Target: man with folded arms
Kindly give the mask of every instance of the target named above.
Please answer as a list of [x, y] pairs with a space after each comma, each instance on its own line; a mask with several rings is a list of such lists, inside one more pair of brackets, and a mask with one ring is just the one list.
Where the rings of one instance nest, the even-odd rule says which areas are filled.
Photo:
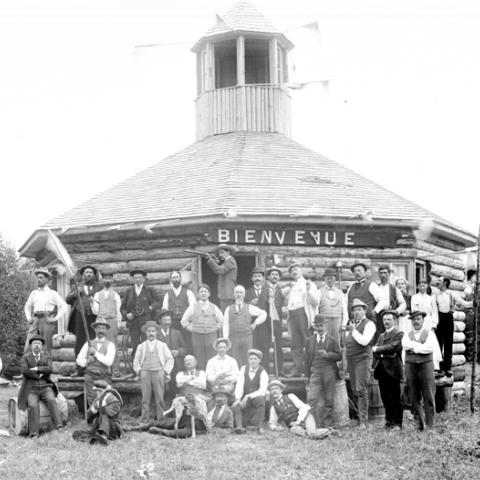
[[238, 376], [238, 367], [237, 362], [234, 358], [229, 356], [227, 352], [231, 347], [231, 341], [227, 338], [218, 338], [214, 344], [214, 348], [217, 352], [217, 355], [211, 358], [207, 363], [206, 372], [207, 379], [213, 391], [216, 391], [216, 389], [221, 388], [231, 394], [233, 393]]

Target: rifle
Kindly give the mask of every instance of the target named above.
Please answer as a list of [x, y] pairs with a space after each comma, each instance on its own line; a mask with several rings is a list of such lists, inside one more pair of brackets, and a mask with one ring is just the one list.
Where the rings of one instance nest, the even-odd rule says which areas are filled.
[[184, 253], [185, 252], [197, 255], [198, 256], [206, 257], [210, 257], [211, 255], [207, 253], [188, 249], [184, 249]]

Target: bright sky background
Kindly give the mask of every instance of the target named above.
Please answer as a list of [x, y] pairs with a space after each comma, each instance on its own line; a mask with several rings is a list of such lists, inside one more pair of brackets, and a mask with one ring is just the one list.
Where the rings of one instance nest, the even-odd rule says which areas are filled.
[[[91, 0], [2, 0], [0, 7], [0, 159], [1, 163], [0, 232], [19, 247], [37, 226], [194, 141], [195, 59], [189, 48], [215, 22], [215, 13], [224, 13], [234, 1]], [[283, 31], [318, 20], [320, 33], [297, 29], [286, 34], [297, 45], [294, 54], [297, 81], [332, 79], [327, 89], [318, 83], [293, 92], [293, 138], [467, 229], [476, 233], [480, 219], [475, 198], [480, 154], [479, 127], [480, 103], [480, 3], [475, 1], [311, 0], [251, 1]], [[183, 44], [135, 49], [138, 44], [181, 42]]]

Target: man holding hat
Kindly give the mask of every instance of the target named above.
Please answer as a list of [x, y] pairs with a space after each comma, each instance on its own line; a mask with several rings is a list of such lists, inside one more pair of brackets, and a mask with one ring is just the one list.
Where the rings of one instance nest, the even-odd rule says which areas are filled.
[[233, 393], [238, 376], [238, 365], [236, 360], [227, 354], [227, 352], [231, 347], [231, 341], [227, 338], [218, 338], [214, 343], [214, 348], [218, 354], [207, 361], [206, 372], [207, 379], [214, 393], [217, 388], [221, 388], [231, 394]]
[[[77, 358], [81, 349], [87, 340], [87, 336], [83, 322], [80, 302], [82, 302], [87, 324], [88, 335], [91, 339], [95, 334], [92, 325], [96, 321], [96, 316], [93, 312], [94, 294], [102, 289], [97, 284], [98, 273], [96, 268], [90, 265], [86, 265], [79, 270], [82, 280], [78, 287], [78, 292], [75, 284], [67, 296], [66, 301], [71, 307], [70, 315], [67, 330], [75, 335], [76, 341], [74, 349]], [[77, 364], [77, 372], [72, 376], [82, 376], [84, 372]]]
[[314, 317], [317, 312], [321, 297], [314, 283], [309, 279], [304, 278], [301, 267], [296, 264], [292, 264], [289, 268], [289, 272], [292, 276], [294, 281], [289, 292], [288, 303], [288, 320], [290, 325], [291, 335], [291, 347], [294, 366], [293, 376], [301, 376], [303, 372], [303, 355], [305, 343], [308, 336], [308, 329], [312, 325]]
[[58, 393], [58, 389], [50, 376], [52, 371], [52, 361], [50, 355], [43, 351], [45, 342], [42, 336], [37, 335], [33, 335], [29, 340], [31, 351], [23, 355], [20, 361], [20, 367], [23, 378], [18, 397], [18, 408], [21, 410], [28, 410], [28, 433], [30, 437], [35, 437], [39, 435], [39, 400], [43, 401], [49, 410], [54, 428], [59, 429], [64, 427], [61, 418], [57, 402], [55, 397]]
[[222, 312], [233, 302], [233, 291], [236, 284], [238, 267], [235, 259], [232, 255], [236, 250], [233, 245], [225, 244], [219, 244], [216, 250], [216, 253], [220, 261], [218, 261], [213, 255], [208, 255], [207, 264], [212, 271], [218, 276], [218, 292], [219, 306]]
[[268, 385], [270, 395], [269, 428], [273, 431], [282, 431], [286, 427], [295, 435], [317, 439], [321, 439], [330, 435], [331, 430], [327, 428], [317, 428], [315, 419], [311, 412], [310, 406], [301, 401], [295, 394], [284, 394], [285, 386], [280, 380], [274, 379]]
[[370, 377], [370, 370], [372, 363], [372, 344], [376, 329], [375, 324], [366, 315], [368, 309], [368, 305], [356, 297], [352, 302], [353, 319], [349, 322], [346, 338], [346, 345], [347, 365], [354, 402], [358, 408], [359, 428], [366, 428], [366, 422], [368, 418], [368, 388]]
[[[117, 352], [118, 350], [118, 330], [122, 321], [121, 306], [121, 299], [118, 293], [114, 291], [112, 287], [113, 279], [113, 275], [109, 273], [104, 273], [102, 276], [103, 289], [94, 294], [94, 301], [92, 305], [92, 312], [99, 317], [105, 319], [110, 326], [110, 328], [107, 333], [107, 337], [114, 345]], [[120, 377], [119, 360], [118, 355], [116, 354], [114, 362], [112, 367], [113, 377]]]
[[30, 343], [30, 338], [35, 335], [40, 335], [44, 340], [45, 345], [44, 350], [46, 353], [50, 353], [55, 325], [67, 311], [67, 305], [57, 292], [49, 288], [48, 282], [51, 277], [51, 273], [46, 269], [37, 269], [35, 272], [38, 288], [32, 291], [29, 296], [24, 308], [25, 315], [29, 326], [25, 348], [25, 353]]
[[405, 351], [405, 371], [406, 379], [412, 399], [413, 408], [416, 413], [416, 418], [419, 430], [430, 429], [434, 429], [435, 413], [435, 384], [433, 360], [434, 344], [434, 333], [423, 328], [426, 312], [414, 311], [410, 315], [413, 329], [406, 335], [402, 339], [403, 348]]
[[331, 427], [334, 423], [334, 402], [336, 382], [339, 377], [337, 362], [341, 360], [342, 356], [338, 337], [333, 337], [327, 334], [327, 320], [322, 314], [315, 315], [313, 327], [315, 331], [313, 335], [307, 339], [305, 347], [305, 356], [306, 374], [309, 380], [308, 404], [312, 407], [314, 417], [318, 416], [319, 424], [323, 427]]
[[374, 377], [378, 380], [380, 392], [383, 404], [385, 408], [385, 428], [399, 429], [402, 427], [403, 411], [403, 406], [401, 400], [401, 394], [400, 383], [403, 376], [402, 347], [402, 340], [404, 333], [397, 328], [398, 315], [398, 311], [393, 309], [381, 311], [379, 315], [383, 322], [385, 330], [379, 337], [376, 345], [372, 347], [374, 359], [373, 370], [374, 368]]
[[114, 344], [105, 337], [110, 326], [105, 319], [99, 318], [92, 325], [95, 332], [95, 338], [91, 341], [84, 344], [77, 357], [76, 361], [79, 366], [85, 369], [84, 379], [88, 405], [91, 405], [95, 399], [96, 394], [93, 388], [95, 380], [106, 380], [109, 384], [111, 381], [111, 367], [114, 361], [116, 353]]
[[145, 285], [145, 281], [147, 274], [144, 270], [138, 269], [130, 271], [130, 275], [133, 279], [134, 283], [126, 292], [122, 305], [122, 313], [126, 319], [129, 330], [132, 347], [132, 358], [134, 358], [136, 350], [140, 342], [145, 340], [145, 336], [142, 329], [146, 322], [153, 319], [152, 315], [156, 307], [157, 297], [154, 289]]
[[237, 383], [235, 389], [235, 400], [232, 406], [235, 422], [235, 433], [246, 433], [244, 426], [252, 425], [258, 428], [258, 433], [263, 434], [263, 423], [265, 416], [265, 397], [269, 380], [268, 375], [264, 368], [260, 365], [262, 358], [262, 352], [256, 349], [250, 349], [248, 352], [248, 364], [241, 367]]
[[159, 328], [158, 324], [153, 321], [147, 321], [143, 327], [143, 331], [146, 335], [147, 339], [138, 346], [133, 363], [133, 368], [136, 374], [140, 376], [140, 380], [142, 395], [142, 423], [148, 423], [150, 418], [152, 393], [155, 404], [155, 415], [157, 420], [161, 418], [165, 409], [164, 397], [165, 387], [165, 383], [170, 380], [170, 374], [174, 366], [174, 359], [171, 352], [166, 343], [157, 339], [157, 335]]

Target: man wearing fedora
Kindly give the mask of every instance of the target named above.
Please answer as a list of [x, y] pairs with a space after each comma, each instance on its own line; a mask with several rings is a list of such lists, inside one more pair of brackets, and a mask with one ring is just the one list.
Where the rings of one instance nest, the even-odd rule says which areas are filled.
[[[70, 315], [67, 330], [75, 335], [76, 341], [74, 349], [76, 358], [87, 340], [87, 334], [83, 323], [80, 302], [82, 302], [86, 319], [88, 335], [92, 339], [95, 335], [92, 325], [96, 321], [96, 316], [93, 310], [94, 295], [102, 288], [97, 285], [98, 274], [97, 269], [91, 265], [85, 265], [79, 271], [82, 278], [81, 282], [78, 286], [78, 292], [75, 284], [67, 296], [66, 301], [71, 307]], [[84, 371], [77, 363], [77, 372], [73, 376], [82, 376]]]
[[28, 433], [30, 437], [35, 437], [39, 435], [39, 402], [43, 401], [49, 410], [54, 428], [57, 429], [63, 428], [63, 424], [61, 418], [59, 408], [55, 397], [58, 393], [58, 389], [50, 376], [52, 371], [52, 361], [50, 355], [43, 351], [45, 343], [44, 338], [38, 335], [33, 335], [29, 340], [31, 351], [23, 355], [20, 361], [20, 367], [23, 378], [18, 397], [18, 408], [21, 410], [28, 410]]
[[315, 419], [311, 412], [311, 407], [303, 402], [294, 394], [285, 394], [285, 386], [280, 380], [274, 379], [268, 385], [268, 389], [270, 393], [269, 428], [273, 431], [281, 431], [287, 428], [295, 435], [317, 439], [325, 438], [330, 435], [331, 430], [327, 428], [317, 428]]
[[353, 393], [353, 400], [356, 405], [358, 412], [359, 428], [366, 428], [366, 424], [368, 417], [368, 406], [369, 402], [368, 391], [372, 361], [372, 345], [376, 329], [375, 323], [366, 316], [368, 309], [368, 305], [356, 297], [352, 302], [352, 306], [353, 318], [348, 325], [346, 337], [346, 347], [347, 365], [352, 393]]
[[106, 335], [110, 326], [105, 319], [99, 318], [92, 325], [95, 332], [95, 338], [83, 345], [76, 359], [77, 364], [85, 370], [84, 379], [88, 405], [91, 405], [95, 399], [96, 394], [93, 388], [95, 380], [104, 380], [111, 383], [111, 367], [114, 361], [116, 353], [114, 344], [107, 339]]
[[291, 375], [299, 377], [303, 374], [303, 358], [305, 342], [308, 336], [308, 329], [312, 325], [314, 316], [317, 312], [320, 299], [320, 295], [314, 283], [309, 279], [305, 279], [300, 265], [292, 264], [289, 268], [289, 272], [293, 278], [293, 282], [290, 289], [287, 303], [289, 327], [291, 332], [291, 347], [294, 364], [294, 369]]
[[56, 291], [49, 288], [48, 282], [51, 277], [51, 273], [46, 269], [37, 269], [35, 273], [37, 281], [37, 289], [33, 290], [30, 294], [24, 308], [25, 315], [29, 326], [25, 348], [25, 353], [28, 349], [30, 344], [30, 338], [36, 335], [40, 335], [43, 339], [45, 344], [44, 350], [46, 354], [51, 352], [52, 342], [55, 326], [62, 317], [67, 312], [67, 304]]
[[145, 325], [142, 327], [147, 339], [138, 346], [133, 363], [133, 367], [136, 374], [140, 376], [140, 382], [142, 394], [142, 423], [149, 422], [151, 411], [151, 405], [152, 393], [155, 403], [155, 416], [157, 420], [161, 418], [165, 409], [164, 395], [165, 389], [165, 383], [170, 380], [170, 375], [174, 366], [174, 358], [167, 344], [157, 339], [159, 327], [157, 323], [153, 321], [147, 321]]
[[218, 353], [207, 362], [206, 371], [207, 380], [213, 392], [220, 387], [232, 395], [237, 381], [239, 371], [237, 361], [232, 357], [227, 354], [227, 352], [231, 347], [231, 341], [227, 338], [218, 338], [214, 343], [214, 349]]
[[135, 284], [128, 288], [124, 297], [121, 309], [123, 315], [126, 320], [129, 331], [132, 348], [132, 360], [135, 356], [136, 350], [141, 341], [144, 341], [146, 337], [142, 331], [142, 328], [146, 322], [153, 319], [154, 311], [157, 305], [157, 296], [154, 289], [145, 284], [147, 274], [144, 270], [136, 269], [129, 272]]
[[207, 259], [207, 264], [212, 271], [218, 276], [218, 292], [219, 306], [222, 313], [234, 300], [233, 292], [237, 279], [237, 273], [238, 269], [236, 260], [233, 256], [236, 250], [233, 245], [221, 244], [216, 249], [216, 253], [220, 261], [210, 254]]
[[263, 425], [265, 414], [265, 399], [269, 378], [267, 373], [264, 368], [260, 365], [262, 358], [262, 352], [256, 349], [250, 349], [248, 353], [248, 364], [241, 367], [237, 383], [235, 389], [235, 400], [232, 406], [235, 422], [235, 433], [245, 433], [246, 431], [244, 427], [250, 425], [257, 427], [259, 435], [264, 432]]

